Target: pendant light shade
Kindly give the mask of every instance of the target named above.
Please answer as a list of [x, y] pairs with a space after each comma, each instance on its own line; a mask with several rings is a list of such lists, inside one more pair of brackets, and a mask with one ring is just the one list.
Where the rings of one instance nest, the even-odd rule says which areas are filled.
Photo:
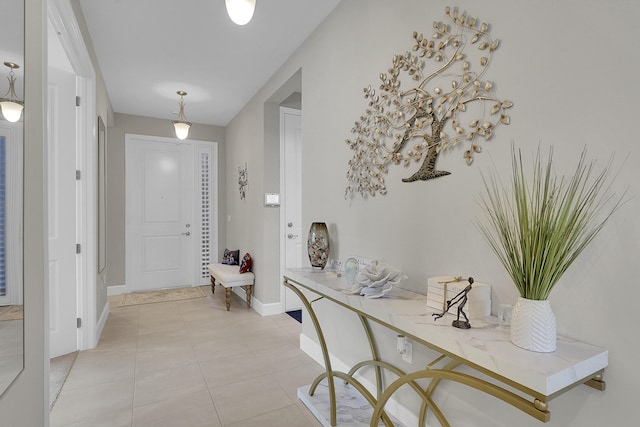
[[9, 88], [6, 94], [0, 100], [0, 108], [5, 119], [10, 122], [16, 122], [20, 119], [24, 106], [24, 102], [19, 100], [15, 92], [15, 76], [14, 69], [20, 68], [17, 64], [10, 62], [4, 62], [4, 65], [10, 68], [10, 72], [8, 77], [9, 83]]
[[184, 91], [177, 91], [177, 94], [180, 95], [179, 108], [178, 118], [172, 122], [174, 126], [177, 139], [183, 140], [187, 138], [191, 124], [188, 120], [187, 122], [184, 112], [184, 101], [183, 97], [188, 94]]
[[189, 133], [190, 126], [189, 123], [183, 122], [174, 121], [175, 132], [178, 139], [183, 140], [187, 138]]
[[245, 25], [251, 20], [254, 13], [255, 8], [256, 0], [225, 0], [225, 3], [228, 14], [232, 21], [238, 25]]
[[8, 101], [0, 101], [0, 107], [3, 115], [7, 121], [12, 122], [16, 122], [20, 119], [22, 111], [24, 107], [20, 104], [16, 102]]

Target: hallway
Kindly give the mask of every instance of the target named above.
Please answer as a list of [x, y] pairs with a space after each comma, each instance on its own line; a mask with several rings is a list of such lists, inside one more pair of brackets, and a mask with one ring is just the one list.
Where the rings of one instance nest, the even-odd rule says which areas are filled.
[[224, 293], [219, 290], [212, 297], [210, 287], [205, 286], [206, 297], [171, 302], [119, 307], [120, 296], [109, 297], [111, 312], [98, 345], [94, 350], [80, 352], [50, 414], [51, 427], [82, 426], [136, 427], [143, 426], [206, 426], [217, 427], [270, 426], [307, 427], [320, 425], [296, 396], [296, 389], [311, 382], [323, 369], [299, 349], [300, 324], [286, 314], [264, 317], [247, 308], [242, 301], [234, 295], [230, 312], [225, 311]]

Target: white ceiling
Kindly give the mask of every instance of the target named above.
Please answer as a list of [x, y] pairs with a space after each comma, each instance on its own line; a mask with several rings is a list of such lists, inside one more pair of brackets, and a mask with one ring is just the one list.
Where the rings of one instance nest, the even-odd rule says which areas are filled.
[[190, 122], [225, 126], [266, 82], [337, 5], [341, 0], [257, 0], [255, 13], [251, 22], [244, 26], [235, 25], [228, 17], [223, 0], [79, 0], [84, 15], [112, 105], [115, 112], [159, 118], [172, 119], [176, 117], [179, 97], [176, 90], [187, 91], [185, 113]]
[[24, 92], [23, 88], [24, 78], [24, 39], [20, 36], [24, 31], [24, 20], [23, 15], [24, 5], [22, 0], [0, 0], [0, 17], [2, 17], [2, 25], [0, 25], [0, 97], [2, 97], [8, 92], [8, 77], [10, 69], [3, 64], [6, 60], [18, 64], [20, 68], [13, 70], [16, 78], [15, 89], [16, 93], [20, 99], [24, 99]]

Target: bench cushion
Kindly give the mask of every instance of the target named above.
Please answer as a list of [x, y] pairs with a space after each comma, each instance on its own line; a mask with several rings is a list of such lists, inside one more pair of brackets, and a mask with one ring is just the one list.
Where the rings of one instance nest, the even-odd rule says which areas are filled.
[[243, 286], [248, 285], [253, 285], [255, 277], [253, 272], [239, 273], [239, 265], [230, 265], [215, 263], [208, 266], [209, 271], [212, 277], [220, 284], [225, 287]]

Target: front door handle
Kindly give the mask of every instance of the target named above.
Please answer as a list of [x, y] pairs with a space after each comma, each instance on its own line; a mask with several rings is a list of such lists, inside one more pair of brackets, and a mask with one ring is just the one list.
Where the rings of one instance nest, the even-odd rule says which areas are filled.
[[187, 232], [182, 233], [183, 236], [189, 236], [191, 234], [188, 230]]
[[287, 236], [288, 239], [293, 239], [299, 236], [297, 235], [295, 235], [291, 233], [290, 232]]

